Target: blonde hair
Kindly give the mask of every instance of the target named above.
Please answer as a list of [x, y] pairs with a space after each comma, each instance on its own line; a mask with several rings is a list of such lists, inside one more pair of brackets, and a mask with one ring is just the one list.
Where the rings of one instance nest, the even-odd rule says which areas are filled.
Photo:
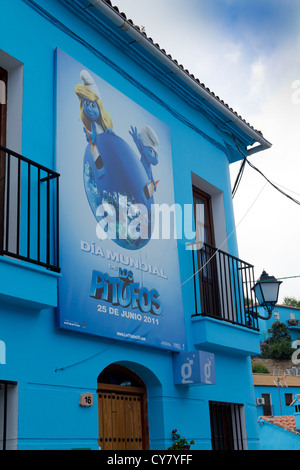
[[96, 122], [102, 126], [105, 132], [107, 128], [113, 129], [113, 123], [110, 114], [105, 110], [102, 102], [98, 96], [88, 87], [79, 83], [75, 88], [75, 92], [79, 99], [80, 111], [80, 117], [82, 122], [87, 129], [91, 132], [91, 121], [86, 115], [83, 108], [82, 99], [85, 98], [90, 100], [96, 102], [99, 108], [100, 112], [100, 117]]

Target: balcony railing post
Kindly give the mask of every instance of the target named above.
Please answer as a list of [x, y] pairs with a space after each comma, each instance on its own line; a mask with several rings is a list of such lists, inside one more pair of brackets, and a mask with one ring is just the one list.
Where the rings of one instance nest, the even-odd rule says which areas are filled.
[[47, 257], [46, 257], [48, 266], [50, 263], [50, 183], [49, 174], [48, 172], [46, 181], [47, 189], [47, 223], [46, 221], [47, 227], [46, 243], [47, 249]]
[[59, 175], [56, 179], [56, 265], [59, 266]]
[[31, 209], [30, 205], [31, 201], [31, 167], [28, 163], [28, 177], [27, 175], [28, 181], [28, 189], [27, 187], [28, 192], [27, 199], [28, 206], [27, 213], [27, 256], [29, 260], [30, 258], [30, 245], [31, 225]]
[[[19, 255], [20, 251], [20, 226], [21, 206], [21, 163], [22, 163], [21, 159], [18, 159], [18, 164], [17, 185], [17, 229], [16, 248], [16, 252], [17, 256]], [[9, 251], [8, 247], [7, 245], [7, 250]]]
[[41, 179], [41, 171], [39, 167], [38, 170], [37, 189], [37, 257], [38, 263], [40, 260], [40, 255], [41, 255], [40, 251], [40, 247], [41, 227], [41, 193], [40, 189]]
[[[194, 297], [195, 307], [195, 311], [197, 311], [197, 294], [196, 281], [196, 277], [194, 274], [193, 278], [194, 284]], [[197, 250], [192, 249], [191, 251], [192, 255], [193, 267], [193, 273], [196, 273], [195, 264], [195, 251]]]

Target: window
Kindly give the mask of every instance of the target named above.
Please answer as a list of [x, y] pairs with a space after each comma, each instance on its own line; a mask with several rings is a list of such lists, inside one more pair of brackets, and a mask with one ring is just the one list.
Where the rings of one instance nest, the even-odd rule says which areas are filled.
[[279, 311], [275, 311], [274, 309], [274, 319], [279, 320]]
[[263, 392], [262, 397], [263, 399], [264, 397], [265, 403], [263, 406], [263, 415], [266, 416], [271, 416], [273, 415], [272, 411], [271, 396], [271, 395], [267, 393], [265, 395]]
[[295, 320], [295, 314], [294, 313], [290, 313], [290, 318], [291, 320]]
[[293, 401], [293, 394], [291, 393], [286, 393], [285, 396], [285, 403], [287, 406], [291, 406], [290, 405]]
[[209, 406], [211, 429], [211, 434], [212, 450], [246, 450], [247, 448], [246, 430], [245, 425], [244, 406], [239, 404], [226, 403], [222, 402], [209, 402]]
[[0, 380], [0, 450], [17, 450], [18, 428], [18, 389], [17, 382]]

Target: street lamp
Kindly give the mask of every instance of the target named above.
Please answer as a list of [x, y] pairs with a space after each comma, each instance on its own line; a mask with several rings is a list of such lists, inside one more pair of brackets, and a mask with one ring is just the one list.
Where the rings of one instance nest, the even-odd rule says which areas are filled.
[[256, 314], [257, 317], [264, 320], [268, 320], [272, 317], [273, 310], [278, 300], [279, 288], [282, 282], [277, 280], [274, 276], [269, 276], [264, 270], [263, 272], [253, 288], [254, 292], [260, 306], [261, 306], [268, 312], [268, 316], [261, 316], [258, 314]]

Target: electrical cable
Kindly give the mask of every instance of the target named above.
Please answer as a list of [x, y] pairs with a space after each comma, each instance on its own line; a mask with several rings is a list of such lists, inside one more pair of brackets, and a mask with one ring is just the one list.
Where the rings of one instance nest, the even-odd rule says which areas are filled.
[[57, 368], [56, 367], [55, 372], [62, 371], [69, 368], [76, 366], [80, 364], [88, 361], [102, 354], [111, 348], [116, 344], [114, 343], [113, 343], [108, 346], [108, 347], [101, 351], [95, 354], [77, 362], [63, 367]]
[[291, 196], [281, 189], [280, 189], [279, 185], [276, 184], [266, 177], [262, 171], [260, 170], [252, 163], [247, 159], [247, 155], [244, 154], [239, 147], [238, 143], [234, 135], [232, 135], [232, 136], [235, 141], [237, 149], [241, 154], [244, 158], [242, 163], [233, 188], [232, 193], [232, 197], [234, 198], [241, 180], [242, 176], [244, 172], [245, 163], [247, 162], [250, 167], [256, 171], [275, 189], [292, 201], [297, 204], [300, 205], [300, 201], [299, 201]]
[[243, 159], [245, 160], [243, 160], [238, 174], [232, 191], [232, 197], [233, 199], [236, 193], [243, 175], [246, 163], [246, 158]]
[[284, 189], [290, 192], [299, 196], [300, 196], [300, 193], [295, 192], [295, 191], [285, 187], [286, 186], [280, 185], [280, 184], [273, 181], [272, 183], [282, 188], [283, 189]]
[[229, 236], [225, 239], [216, 251], [200, 269], [181, 284], [181, 288], [184, 285], [193, 278], [200, 272], [204, 269], [207, 264], [214, 258], [221, 249], [222, 247], [228, 240], [236, 231], [239, 226], [248, 214], [251, 209], [265, 188], [267, 184], [266, 182], [248, 209], [242, 218], [232, 231]]
[[300, 205], [300, 201], [299, 201], [288, 194], [277, 186], [265, 176], [262, 172], [262, 171], [257, 168], [251, 163], [247, 160], [247, 162], [251, 168], [252, 168], [255, 170], [264, 177], [269, 184], [282, 194], [297, 204]]

